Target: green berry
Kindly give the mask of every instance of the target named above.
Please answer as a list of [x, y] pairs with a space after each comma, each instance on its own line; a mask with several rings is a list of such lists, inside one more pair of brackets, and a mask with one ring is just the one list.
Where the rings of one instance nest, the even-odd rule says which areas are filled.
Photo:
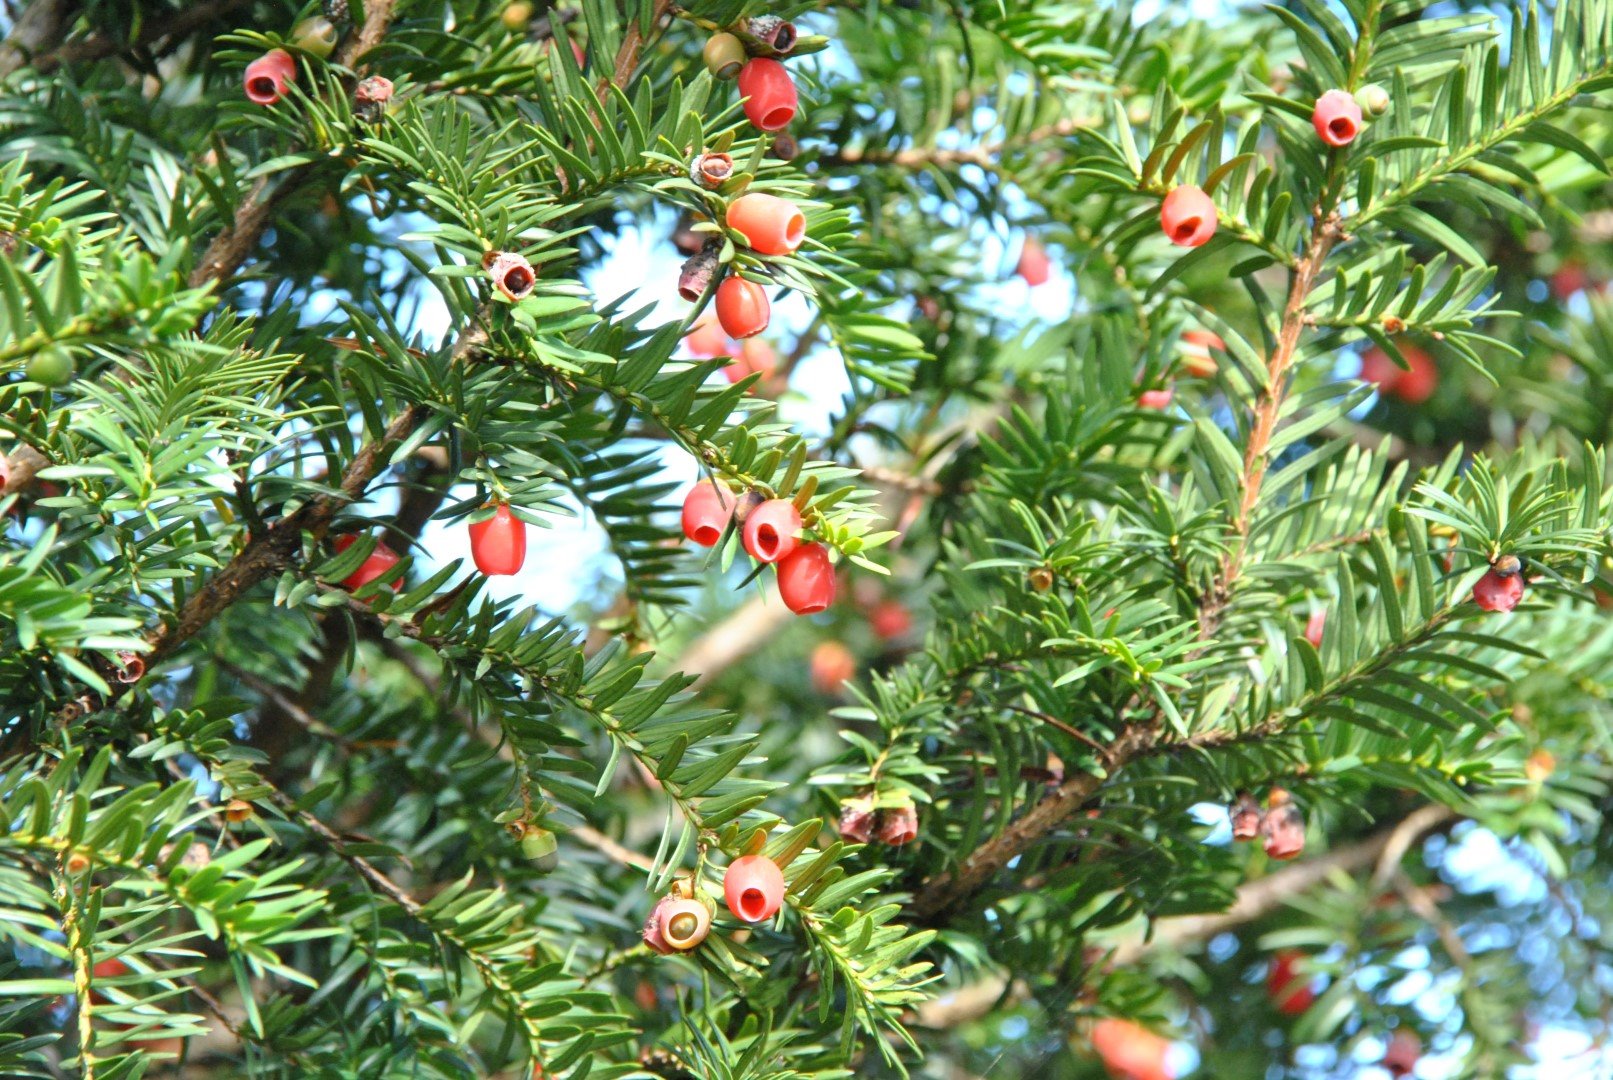
[[536, 864], [538, 870], [545, 873], [552, 871], [558, 864], [558, 843], [554, 833], [541, 827], [528, 825], [524, 831], [520, 842], [523, 856]]
[[56, 345], [35, 353], [26, 366], [25, 375], [29, 380], [47, 387], [60, 387], [69, 382], [74, 375], [75, 365], [72, 355], [66, 350]]
[[735, 35], [727, 33], [717, 33], [710, 38], [703, 49], [703, 58], [707, 67], [716, 78], [723, 79], [733, 78], [745, 64], [748, 58], [744, 45]]
[[1388, 109], [1390, 105], [1390, 98], [1388, 92], [1378, 84], [1369, 84], [1356, 91], [1354, 96], [1357, 103], [1368, 117], [1377, 117], [1383, 115]]

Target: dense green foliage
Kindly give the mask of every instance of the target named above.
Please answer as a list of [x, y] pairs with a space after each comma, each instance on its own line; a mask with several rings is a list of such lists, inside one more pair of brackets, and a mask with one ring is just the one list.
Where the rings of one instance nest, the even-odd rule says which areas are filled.
[[[1599, 819], [1608, 802], [1613, 632], [1597, 599], [1613, 594], [1606, 450], [1613, 407], [1607, 155], [1613, 151], [1613, 3], [1595, 0], [1495, 11], [1406, 0], [1300, 0], [1199, 22], [1107, 4], [977, 0], [775, 4], [804, 35], [787, 64], [802, 93], [793, 157], [756, 130], [700, 57], [710, 32], [766, 12], [756, 2], [352, 0], [330, 12], [341, 40], [327, 59], [289, 42], [316, 7], [252, 0], [24, 0], [0, 49], [0, 422], [7, 450], [0, 557], [0, 1075], [503, 1077], [1098, 1076], [1091, 1022], [1128, 1016], [1194, 1049], [1177, 1060], [1205, 1076], [1356, 1076], [1395, 1028], [1417, 1031], [1444, 1075], [1498, 1076], [1528, 1059], [1540, 1027], [1604, 1035], [1613, 857]], [[797, 295], [805, 316], [774, 319], [794, 416], [827, 404], [822, 373], [842, 368], [848, 390], [822, 426], [781, 421], [766, 381], [678, 352], [711, 296], [666, 317], [674, 281], [620, 280], [626, 246], [690, 227], [721, 239], [724, 268]], [[841, 566], [841, 601], [823, 617], [792, 619], [732, 536], [713, 556], [682, 542], [675, 507], [695, 472], [795, 502]], [[581, 513], [609, 547], [601, 587], [570, 612], [496, 598], [473, 567], [430, 550], [495, 499], [532, 524], [528, 583], [541, 599], [551, 528]], [[1305, 814], [1308, 850], [1291, 865], [1232, 841], [1216, 806], [1281, 787]], [[714, 223], [744, 188], [796, 199], [810, 238], [793, 256], [759, 256]], [[718, 905], [712, 934], [691, 953], [659, 957], [638, 936], [656, 898], [692, 880]], [[790, 890], [779, 918], [747, 929], [720, 906], [722, 867], [757, 850], [783, 865]], [[1324, 147], [1310, 119], [1322, 91], [1374, 86], [1390, 104], [1347, 148]], [[1380, 393], [1353, 376], [1367, 348], [1432, 355], [1439, 377], [1426, 401]], [[1187, 249], [1160, 236], [1160, 199], [1179, 183], [1204, 186], [1221, 213], [1214, 239]], [[1262, 980], [1277, 948], [1300, 948], [1328, 988], [1302, 1017], [1274, 1012]], [[284, 99], [265, 108], [242, 97], [242, 68], [282, 44], [300, 65]], [[1529, 588], [1516, 613], [1483, 612], [1470, 593], [1501, 557], [1520, 558]], [[532, 295], [509, 303], [482, 268], [497, 251], [520, 251], [539, 272]], [[1545, 887], [1510, 892], [1461, 867], [1482, 840]], [[1027, 236], [1047, 247], [1057, 272], [1027, 303], [1009, 268]], [[330, 543], [357, 532], [407, 556], [379, 583], [342, 588], [373, 547]], [[837, 640], [863, 669], [843, 691], [810, 671]], [[698, 152], [731, 153], [736, 177], [712, 192], [688, 176]], [[1213, 374], [1185, 366], [1184, 331], [1219, 334]], [[354, 110], [361, 75], [396, 84], [384, 110]], [[909, 813], [912, 843], [855, 842]]]

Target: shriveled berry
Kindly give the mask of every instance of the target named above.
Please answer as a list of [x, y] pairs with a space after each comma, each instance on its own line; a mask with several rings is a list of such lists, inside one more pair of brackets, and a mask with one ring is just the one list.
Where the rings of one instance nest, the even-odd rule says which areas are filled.
[[1265, 852], [1272, 859], [1282, 861], [1293, 859], [1303, 852], [1305, 844], [1305, 824], [1303, 815], [1285, 790], [1274, 787], [1268, 797], [1268, 807], [1261, 824], [1261, 836]]
[[838, 831], [842, 839], [855, 843], [865, 844], [871, 842], [875, 823], [875, 814], [872, 799], [867, 797], [850, 797], [842, 800], [838, 826]]
[[880, 813], [876, 838], [882, 843], [892, 846], [902, 846], [915, 840], [918, 834], [918, 819], [916, 807], [910, 801], [900, 805], [883, 809]]
[[530, 294], [535, 286], [536, 274], [528, 260], [519, 254], [512, 252], [496, 252], [484, 257], [484, 265], [498, 292], [511, 302], [518, 302]]
[[690, 179], [706, 189], [717, 189], [733, 175], [733, 159], [729, 154], [717, 152], [709, 152], [698, 155], [690, 163]]
[[1233, 839], [1240, 842], [1253, 840], [1259, 835], [1264, 813], [1258, 803], [1250, 792], [1240, 792], [1229, 809], [1229, 816]]
[[682, 264], [678, 282], [679, 296], [692, 303], [697, 302], [704, 296], [720, 268], [721, 241], [714, 238], [708, 241]]
[[744, 30], [754, 39], [781, 55], [789, 54], [794, 47], [798, 37], [796, 26], [777, 15], [767, 14], [750, 18]]

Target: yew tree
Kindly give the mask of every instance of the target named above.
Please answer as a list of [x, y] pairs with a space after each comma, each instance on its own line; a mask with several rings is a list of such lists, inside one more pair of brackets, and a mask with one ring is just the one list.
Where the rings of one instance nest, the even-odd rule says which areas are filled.
[[1268, 5], [812, 0], [5, 0], [0, 13], [0, 1075], [20, 1077], [1003, 1077], [1506, 1076], [1542, 1059], [1564, 1077], [1608, 1035], [1613, 586], [1607, 446], [1613, 426], [1612, 2], [1297, 0]]

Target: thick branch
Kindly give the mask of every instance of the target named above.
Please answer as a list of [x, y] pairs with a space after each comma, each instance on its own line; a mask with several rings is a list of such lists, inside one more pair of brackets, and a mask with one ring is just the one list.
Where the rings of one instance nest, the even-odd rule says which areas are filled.
[[33, 0], [24, 9], [4, 41], [0, 43], [0, 78], [4, 78], [29, 63], [35, 57], [54, 49], [66, 33], [77, 8], [75, 0]]

